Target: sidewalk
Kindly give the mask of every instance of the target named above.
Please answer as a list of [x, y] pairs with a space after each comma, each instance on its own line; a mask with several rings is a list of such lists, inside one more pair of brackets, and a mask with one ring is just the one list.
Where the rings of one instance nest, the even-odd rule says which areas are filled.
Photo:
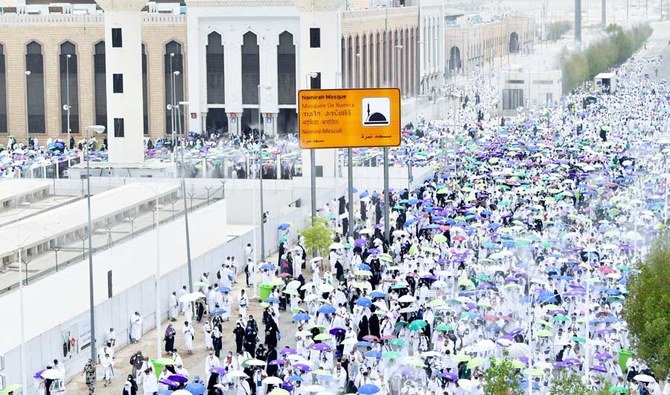
[[[99, 380], [96, 385], [95, 394], [114, 395], [122, 394], [125, 380], [131, 372], [129, 361], [131, 356], [138, 351], [142, 351], [142, 354], [151, 358], [155, 358], [156, 342], [156, 333], [155, 329], [144, 334], [140, 342], [119, 348], [115, 351], [115, 376], [110, 386], [104, 387], [103, 381]], [[201, 323], [193, 322], [196, 332], [194, 346], [194, 353], [190, 356], [185, 350], [182, 331], [184, 319], [181, 314], [177, 321], [172, 324], [177, 332], [175, 346], [183, 360], [184, 366], [188, 371], [190, 379], [197, 375], [204, 378], [205, 370], [205, 359], [208, 353], [204, 346], [204, 333]], [[230, 350], [235, 351], [235, 343], [232, 331], [238, 313], [237, 296], [240, 289], [247, 290], [244, 273], [237, 276], [237, 283], [233, 285], [231, 307], [232, 305], [231, 319], [223, 325], [223, 346], [220, 359]], [[278, 323], [283, 336], [278, 347], [286, 345], [294, 346], [294, 337], [290, 335], [294, 330], [292, 324], [292, 314], [287, 311], [282, 311]], [[259, 327], [259, 343], [264, 341], [264, 326], [262, 322], [262, 309], [257, 299], [252, 299], [246, 312], [253, 315]], [[80, 374], [68, 384], [66, 393], [75, 394], [87, 394], [87, 389], [85, 383], [84, 376]], [[162, 356], [167, 356], [164, 352], [163, 334], [169, 322], [164, 322], [161, 326], [160, 336]], [[278, 255], [267, 256], [267, 261], [276, 262]], [[249, 290], [249, 296], [253, 296], [254, 292]], [[99, 378], [103, 372], [98, 371]], [[140, 387], [141, 394], [141, 383], [137, 383]], [[216, 275], [214, 270], [211, 275]]]

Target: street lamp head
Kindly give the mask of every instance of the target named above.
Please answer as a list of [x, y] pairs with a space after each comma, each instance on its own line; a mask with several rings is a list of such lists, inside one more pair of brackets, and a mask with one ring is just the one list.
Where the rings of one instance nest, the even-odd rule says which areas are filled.
[[99, 125], [91, 125], [93, 126], [89, 126], [89, 129], [93, 131], [96, 134], [103, 134], [105, 131], [105, 126]]
[[31, 71], [27, 70], [29, 71], [25, 71], [25, 75], [28, 76], [32, 75], [31, 74]]
[[180, 75], [180, 71], [176, 70], [178, 71], [175, 71], [173, 72], [175, 76], [176, 76]]
[[187, 101], [180, 101], [178, 104], [182, 106], [188, 106], [189, 104], [189, 102]]
[[175, 53], [170, 53], [170, 57], [172, 57], [172, 59], [175, 55]]
[[310, 72], [309, 75], [311, 78], [315, 78], [318, 77], [319, 73], [317, 72]]
[[167, 110], [172, 110], [173, 107], [172, 104], [169, 104], [166, 106]]
[[67, 59], [69, 59], [73, 56], [70, 54], [68, 54], [66, 55]]
[[62, 106], [64, 107], [62, 107], [64, 111], [68, 111], [70, 108], [70, 106], [66, 104], [64, 105]]

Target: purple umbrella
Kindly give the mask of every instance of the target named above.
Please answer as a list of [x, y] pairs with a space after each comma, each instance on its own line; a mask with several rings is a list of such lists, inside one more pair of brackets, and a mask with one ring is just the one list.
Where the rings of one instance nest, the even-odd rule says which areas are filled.
[[184, 383], [188, 382], [188, 378], [182, 375], [178, 374], [176, 374], [168, 376], [168, 380], [179, 383]]
[[291, 348], [285, 348], [280, 351], [280, 355], [284, 356], [287, 355], [296, 354], [297, 352], [295, 349]]
[[329, 330], [329, 332], [330, 334], [336, 336], [340, 334], [342, 334], [346, 332], [346, 330], [342, 328], [333, 328]]
[[37, 372], [36, 372], [33, 377], [33, 378], [37, 379], [41, 378], [42, 373], [46, 370], [41, 370]]
[[446, 372], [441, 374], [442, 377], [449, 380], [456, 381], [458, 380], [458, 375], [454, 373], [450, 372]]
[[569, 359], [565, 359], [564, 361], [566, 365], [577, 365], [581, 364], [581, 361], [579, 359], [575, 358], [567, 358]]
[[164, 378], [164, 379], [159, 380], [159, 383], [163, 384], [169, 387], [175, 387], [179, 385], [179, 383], [178, 382], [167, 379]]
[[272, 365], [283, 365], [287, 362], [285, 360], [281, 359], [274, 359], [276, 360], [272, 360], [267, 364]]
[[308, 365], [304, 364], [295, 364], [292, 366], [296, 369], [298, 369], [304, 372], [308, 372], [312, 370], [311, 369]]
[[227, 372], [225, 368], [223, 367], [212, 367], [210, 370], [211, 373], [219, 374], [220, 375], [225, 375]]
[[591, 371], [595, 371], [605, 373], [607, 372], [607, 369], [604, 367], [599, 365], [595, 365], [590, 368]]
[[320, 351], [331, 351], [331, 347], [324, 343], [317, 343], [312, 346], [313, 349]]

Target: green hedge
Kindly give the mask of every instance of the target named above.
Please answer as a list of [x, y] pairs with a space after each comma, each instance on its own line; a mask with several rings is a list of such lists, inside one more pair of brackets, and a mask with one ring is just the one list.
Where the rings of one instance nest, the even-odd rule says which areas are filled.
[[564, 50], [562, 57], [563, 83], [563, 92], [569, 92], [584, 82], [592, 80], [597, 74], [608, 70], [615, 65], [622, 64], [638, 50], [652, 34], [653, 30], [648, 24], [642, 24], [625, 31], [618, 25], [613, 24], [606, 27], [607, 37], [593, 44], [583, 51], [571, 54]]
[[558, 21], [547, 24], [547, 40], [556, 41], [560, 39], [567, 32], [571, 29], [572, 25], [571, 21]]

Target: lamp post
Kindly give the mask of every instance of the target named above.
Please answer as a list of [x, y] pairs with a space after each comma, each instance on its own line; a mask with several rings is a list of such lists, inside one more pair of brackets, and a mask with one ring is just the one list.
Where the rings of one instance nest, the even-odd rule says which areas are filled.
[[251, 152], [258, 164], [259, 170], [259, 183], [260, 191], [259, 189], [260, 205], [260, 216], [261, 220], [260, 223], [261, 253], [261, 261], [264, 261], [265, 257], [265, 248], [264, 225], [265, 221], [264, 214], [264, 204], [263, 181], [262, 146], [262, 142], [260, 142], [251, 146]]
[[397, 50], [396, 65], [397, 63], [397, 83], [398, 87], [402, 88], [402, 73], [403, 71], [401, 67], [401, 54], [403, 47], [403, 45], [396, 45], [395, 47]]
[[[316, 217], [316, 179], [315, 170], [316, 166], [315, 161], [315, 150], [310, 148], [310, 181], [311, 203], [311, 223], [313, 224]], [[315, 72], [311, 72], [306, 74], [306, 89], [312, 89], [310, 79], [318, 77], [319, 73]]]
[[26, 145], [30, 144], [29, 143], [29, 137], [30, 121], [28, 107], [28, 80], [31, 74], [31, 70], [26, 70], [28, 71], [25, 71], [26, 78], [25, 82], [25, 86], [26, 108], [26, 139]]
[[167, 108], [171, 111], [171, 136], [173, 153], [176, 147], [175, 140], [175, 111], [176, 101], [175, 78], [175, 74], [173, 68], [173, 61], [176, 53], [170, 53], [170, 67], [171, 89], [171, 94], [170, 107]]
[[91, 202], [90, 177], [90, 130], [97, 134], [101, 134], [105, 131], [105, 127], [100, 125], [86, 126], [86, 140], [85, 144], [86, 154], [86, 169], [87, 191], [87, 218], [88, 222], [87, 227], [89, 252], [88, 256], [89, 270], [89, 290], [91, 345], [91, 358], [94, 362], [96, 359], [96, 349], [95, 326], [95, 310], [94, 290], [93, 267], [93, 259], [92, 255], [93, 251], [92, 240], [92, 225]]
[[154, 193], [155, 201], [153, 211], [155, 211], [156, 237], [156, 281], [155, 286], [156, 298], [155, 302], [156, 306], [155, 320], [156, 328], [156, 354], [158, 358], [162, 357], [161, 347], [162, 345], [162, 337], [160, 329], [161, 327], [160, 292], [160, 278], [161, 274], [160, 257], [160, 239], [159, 196], [158, 192], [151, 186], [147, 184], [143, 184]]
[[[185, 139], [182, 135], [182, 142], [180, 150], [181, 172], [181, 179], [183, 199], [184, 208], [184, 212], [186, 244], [187, 263], [189, 282], [189, 292], [193, 293], [193, 281], [192, 266], [190, 246], [190, 238], [188, 214], [188, 210], [186, 193], [185, 174], [185, 163], [184, 159]], [[187, 101], [179, 102], [179, 106], [187, 107], [189, 103]], [[178, 75], [179, 71], [175, 71], [172, 75]], [[179, 115], [179, 107], [177, 107], [177, 118]]]
[[71, 130], [70, 123], [71, 108], [70, 101], [70, 95], [69, 72], [69, 62], [71, 58], [72, 54], [67, 54], [66, 57], [66, 105], [63, 107], [67, 114], [67, 135], [66, 150], [69, 151], [70, 137]]

